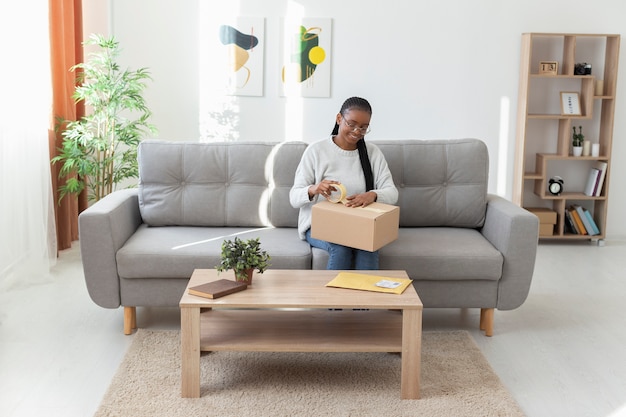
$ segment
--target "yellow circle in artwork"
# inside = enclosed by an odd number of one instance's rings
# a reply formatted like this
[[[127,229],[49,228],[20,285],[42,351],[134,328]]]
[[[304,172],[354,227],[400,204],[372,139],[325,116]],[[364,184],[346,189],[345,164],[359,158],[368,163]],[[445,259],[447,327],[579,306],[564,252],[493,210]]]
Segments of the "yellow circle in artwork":
[[[309,58],[310,62],[316,65],[318,65],[324,61],[325,59],[325,50],[318,46],[314,46],[309,52]]]

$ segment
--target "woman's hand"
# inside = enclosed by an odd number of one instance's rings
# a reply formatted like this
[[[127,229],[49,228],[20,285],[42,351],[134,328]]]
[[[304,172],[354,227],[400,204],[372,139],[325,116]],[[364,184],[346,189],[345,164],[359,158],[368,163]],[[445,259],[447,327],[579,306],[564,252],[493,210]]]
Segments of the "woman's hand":
[[[374,191],[370,191],[365,193],[352,195],[347,197],[345,204],[348,207],[364,207],[369,205],[377,200],[377,195]]]
[[[337,188],[334,187],[333,184],[340,184],[340,181],[330,180],[322,180],[320,183],[313,185],[308,188],[308,192],[310,199],[315,195],[320,195],[327,198],[331,195],[333,191],[337,191]]]

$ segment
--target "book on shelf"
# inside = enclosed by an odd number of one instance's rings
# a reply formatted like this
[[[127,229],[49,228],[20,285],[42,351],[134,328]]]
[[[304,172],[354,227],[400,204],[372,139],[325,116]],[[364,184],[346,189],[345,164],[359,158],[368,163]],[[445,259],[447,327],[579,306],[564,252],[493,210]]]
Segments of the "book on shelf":
[[[584,191],[584,194],[588,196],[595,196],[595,194],[599,180],[599,177],[601,173],[599,169],[592,167],[590,170],[587,181]]]
[[[565,224],[569,232],[573,234],[578,234],[574,221],[571,216],[571,215],[568,210],[565,210]]]
[[[599,233],[595,233],[593,228],[586,214],[585,213],[585,209],[579,205],[574,205],[573,207],[576,211],[582,222],[588,235],[592,236]]]
[[[600,234],[600,233],[599,229],[592,216],[589,210],[583,208],[584,213],[588,220],[590,224],[593,231],[594,232],[589,234],[591,235],[596,235]]]
[[[576,221],[575,220],[572,214],[570,209],[569,208],[565,210],[565,213],[566,217],[569,221],[569,223],[571,227],[572,233],[577,234],[581,234],[581,232]]]
[[[575,208],[570,206],[567,210],[569,214],[570,214],[576,228],[577,234],[586,235],[587,233],[586,229],[584,225]]]
[[[189,294],[206,298],[214,299],[247,289],[247,283],[224,279],[218,280],[195,286],[188,289]]]
[[[594,168],[600,171],[595,185],[594,190],[593,196],[600,196],[602,192],[603,185],[606,175],[608,164],[607,162],[600,161],[596,161],[593,165],[592,169]]]

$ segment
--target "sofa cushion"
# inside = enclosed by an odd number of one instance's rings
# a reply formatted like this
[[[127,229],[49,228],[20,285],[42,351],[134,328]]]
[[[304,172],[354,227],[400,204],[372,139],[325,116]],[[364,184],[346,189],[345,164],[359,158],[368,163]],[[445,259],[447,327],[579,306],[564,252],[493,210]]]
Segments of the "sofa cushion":
[[[428,281],[497,281],[502,277],[504,260],[502,254],[487,241],[477,230],[464,228],[435,227],[431,228],[401,228],[397,240],[380,249],[380,270],[405,270],[412,279]],[[312,247],[312,269],[326,269],[329,256],[327,251]]]
[[[412,279],[423,280],[499,280],[503,274],[503,256],[478,230],[467,228],[435,227],[421,227],[417,228],[401,228],[397,240],[380,249],[380,269],[398,269],[405,270]]]
[[[483,225],[486,213],[489,163],[487,146],[479,139],[458,139],[454,140],[392,140],[374,142],[384,154],[399,192],[400,227],[433,226],[444,226],[477,228]]]
[[[178,225],[182,226],[247,227],[297,227],[297,210],[291,207],[288,196],[298,162],[306,146],[304,142],[289,142],[283,143],[253,142],[240,143],[232,142],[208,143],[174,142],[150,140],[141,142],[138,149],[139,171],[139,205],[143,221],[150,226],[163,226]],[[277,159],[281,161],[280,165],[274,163]]]
[[[193,227],[182,226],[172,227],[149,227],[143,223],[116,254],[118,273],[121,278],[189,278],[196,268],[213,268],[219,263],[222,243],[224,239],[232,239],[236,236],[242,239],[261,238],[262,248],[268,252],[271,258],[270,263],[272,269],[311,269],[311,249],[308,243],[299,239],[296,228],[247,228]]]

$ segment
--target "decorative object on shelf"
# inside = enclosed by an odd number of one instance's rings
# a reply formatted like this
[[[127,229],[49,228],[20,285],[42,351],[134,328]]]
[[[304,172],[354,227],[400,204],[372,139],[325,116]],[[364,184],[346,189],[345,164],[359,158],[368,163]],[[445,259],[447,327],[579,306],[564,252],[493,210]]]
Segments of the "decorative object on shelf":
[[[589,141],[583,141],[583,146],[582,155],[585,156],[590,156],[591,152],[591,142]]]
[[[247,282],[250,286],[252,283],[252,276],[255,269],[262,274],[269,266],[270,255],[265,251],[261,249],[260,238],[246,240],[242,240],[237,237],[233,240],[224,240],[221,246],[221,259],[220,263],[216,268],[219,273],[233,268],[236,281]]]
[[[564,182],[562,178],[559,176],[553,176],[549,181],[548,191],[553,195],[560,195],[563,191]]]
[[[593,143],[591,149],[591,156],[594,157],[599,157],[600,153],[600,144],[598,143]]]
[[[581,115],[581,110],[579,96],[579,92],[561,92],[561,114],[571,116]]]
[[[557,75],[558,73],[558,62],[556,61],[540,61],[539,66],[539,74],[544,75]]]
[[[116,60],[120,53],[119,43],[112,37],[108,38],[93,33],[83,45],[94,45],[100,48],[98,52],[91,53],[87,62],[75,65],[69,70],[77,72],[77,84],[73,97],[78,102],[83,101],[87,108],[91,109],[91,113],[75,121],[58,120],[58,128],[62,129],[63,143],[58,155],[52,159],[53,163],[61,162],[63,165],[58,176],[68,179],[59,188],[61,200],[66,194],[78,194],[87,188],[89,201],[97,201],[113,191],[116,185],[126,180],[138,177],[137,146],[146,133],[156,133],[155,127],[148,122],[151,113],[142,95],[147,86],[147,81],[151,79],[148,71],[145,67],[134,71],[120,68]]]
[[[577,75],[591,75],[592,73],[592,65],[587,63],[577,63],[575,66],[574,70],[574,74]]]
[[[584,134],[583,136],[582,130],[582,126],[579,126],[579,130],[577,134],[576,129],[576,128],[577,127],[573,126],[573,135],[572,139],[573,153],[574,156],[581,156],[583,152]]]

